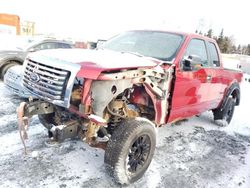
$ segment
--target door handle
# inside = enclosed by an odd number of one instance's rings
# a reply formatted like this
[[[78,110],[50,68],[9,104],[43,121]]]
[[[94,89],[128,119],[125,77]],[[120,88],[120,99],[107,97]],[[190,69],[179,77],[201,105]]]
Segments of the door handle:
[[[211,81],[212,77],[211,75],[207,75],[206,79],[208,83],[208,81]]]

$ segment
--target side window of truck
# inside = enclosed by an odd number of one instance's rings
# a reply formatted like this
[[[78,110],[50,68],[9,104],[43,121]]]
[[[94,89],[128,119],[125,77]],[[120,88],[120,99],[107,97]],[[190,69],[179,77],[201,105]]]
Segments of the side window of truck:
[[[184,70],[195,70],[195,68],[191,65],[188,64],[191,62],[187,62],[187,66],[186,64],[185,61],[186,63],[185,59],[196,59],[202,67],[208,67],[209,65],[207,52],[206,48],[205,41],[200,39],[192,39],[188,45],[188,46],[183,57],[182,63],[183,61],[182,68]]]
[[[214,67],[220,67],[220,63],[217,49],[214,43],[210,42],[208,42],[208,46],[210,53],[211,57],[211,61],[212,61]]]

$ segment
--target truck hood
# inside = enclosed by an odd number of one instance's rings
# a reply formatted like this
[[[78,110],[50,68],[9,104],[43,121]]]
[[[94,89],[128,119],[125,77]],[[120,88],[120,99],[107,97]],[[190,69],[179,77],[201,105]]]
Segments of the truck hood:
[[[145,57],[141,57],[133,54],[117,52],[109,50],[95,50],[73,49],[57,49],[53,50],[45,50],[36,52],[29,55],[29,58],[35,61],[39,61],[49,59],[54,61],[58,61],[58,63],[62,62],[73,63],[77,64],[81,66],[81,70],[80,70],[78,75],[81,76],[96,79],[100,73],[104,71],[124,69],[128,69],[144,67],[151,67],[156,66],[159,62],[156,60]]]

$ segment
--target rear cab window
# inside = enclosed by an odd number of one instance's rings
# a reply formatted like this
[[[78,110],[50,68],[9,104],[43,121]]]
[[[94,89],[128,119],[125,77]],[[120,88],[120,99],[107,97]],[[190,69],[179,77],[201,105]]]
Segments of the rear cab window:
[[[210,42],[208,42],[208,47],[210,54],[211,61],[214,67],[220,67],[220,62],[218,52],[216,47],[214,43]]]

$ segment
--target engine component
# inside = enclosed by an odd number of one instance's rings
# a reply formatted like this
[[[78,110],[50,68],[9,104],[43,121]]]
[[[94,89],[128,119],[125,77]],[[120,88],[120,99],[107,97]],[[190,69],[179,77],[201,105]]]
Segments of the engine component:
[[[100,129],[104,129],[104,127],[101,127],[103,126],[94,122],[90,121],[88,124],[88,126],[87,131],[85,135],[86,135],[86,141],[90,146],[104,149],[105,150],[107,143],[109,139],[109,136],[104,132],[106,131],[102,130],[102,133],[104,133],[103,137],[99,138],[97,133]]]
[[[81,99],[82,95],[81,97],[82,88],[80,86],[76,86],[74,85],[72,92],[71,99],[70,103],[77,107],[79,106],[81,102]]]
[[[115,99],[117,100],[112,100],[107,107],[107,110],[112,119],[112,122],[117,123],[121,121],[123,119],[127,118],[131,118],[139,116],[139,112],[136,106],[131,104],[126,104],[126,102],[124,100],[120,99]]]

